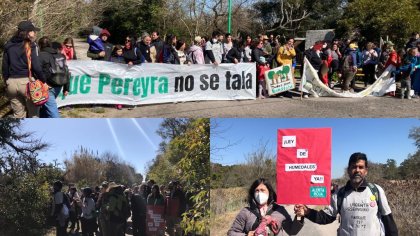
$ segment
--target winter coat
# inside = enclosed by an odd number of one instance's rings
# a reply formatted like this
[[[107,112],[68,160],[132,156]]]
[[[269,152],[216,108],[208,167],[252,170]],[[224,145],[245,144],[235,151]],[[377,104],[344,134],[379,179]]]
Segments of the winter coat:
[[[150,45],[147,45],[142,41],[138,43],[137,46],[139,49],[141,53],[147,62],[151,63],[152,61],[150,54]]]
[[[191,59],[194,64],[205,64],[205,61],[202,47],[195,45],[194,45],[190,47],[188,54],[190,55]]]
[[[257,215],[261,216],[257,206],[255,205],[249,207],[243,208],[236,217],[232,225],[227,234],[229,236],[242,236],[247,235],[249,231],[254,231],[258,224],[254,225],[257,219]],[[274,203],[268,206],[268,213],[271,209],[273,210],[270,215],[278,224],[282,229],[278,235],[285,235],[285,233],[291,235],[295,235],[302,229],[303,225],[303,221],[299,221],[295,218],[293,221],[292,219],[284,207]]]

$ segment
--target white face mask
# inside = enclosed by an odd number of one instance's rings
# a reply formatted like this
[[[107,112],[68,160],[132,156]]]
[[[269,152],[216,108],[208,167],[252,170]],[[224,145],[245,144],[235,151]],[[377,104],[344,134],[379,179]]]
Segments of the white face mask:
[[[217,43],[218,41],[219,40],[214,38],[213,41],[213,43]]]
[[[269,196],[266,194],[262,192],[258,192],[257,194],[256,192],[254,196],[258,204],[262,205],[266,203],[267,203]]]

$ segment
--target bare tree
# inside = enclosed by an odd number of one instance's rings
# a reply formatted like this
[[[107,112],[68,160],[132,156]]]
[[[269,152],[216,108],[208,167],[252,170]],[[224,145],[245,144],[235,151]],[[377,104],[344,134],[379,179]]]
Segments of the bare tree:
[[[263,177],[269,179],[273,183],[275,183],[276,173],[276,156],[273,151],[268,148],[268,141],[264,142],[261,140],[257,148],[253,151],[247,154],[246,158],[248,171],[247,174],[249,175],[247,179],[251,181],[255,180],[257,178]]]
[[[294,31],[300,28],[302,21],[310,16],[312,14],[304,7],[304,1],[300,0],[278,0],[276,1],[260,1],[255,4],[254,7],[257,12],[260,19],[260,23],[266,32],[272,32],[281,30],[286,31]]]

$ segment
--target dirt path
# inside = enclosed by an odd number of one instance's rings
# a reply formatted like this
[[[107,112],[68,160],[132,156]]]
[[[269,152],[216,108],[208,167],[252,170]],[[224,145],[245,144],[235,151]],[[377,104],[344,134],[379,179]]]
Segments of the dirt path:
[[[69,110],[63,109],[62,113],[64,117],[162,117],[201,117],[220,118],[243,117],[291,118],[304,118],[309,117],[320,118],[324,117],[335,118],[387,118],[391,117],[396,118],[416,118],[420,117],[420,99],[402,100],[391,97],[368,97],[359,99],[353,98],[312,98],[301,101],[299,98],[271,98],[263,100],[221,101],[210,101],[146,105],[141,105],[131,110],[125,108],[119,111],[111,106],[106,106],[98,112],[93,109],[75,109]]]

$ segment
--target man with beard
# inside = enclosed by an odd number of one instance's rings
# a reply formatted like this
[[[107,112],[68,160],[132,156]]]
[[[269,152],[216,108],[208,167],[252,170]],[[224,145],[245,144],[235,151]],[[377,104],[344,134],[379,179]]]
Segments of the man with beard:
[[[368,171],[368,161],[365,154],[358,152],[351,155],[349,161],[347,171],[350,178],[346,185],[338,190],[338,193],[331,196],[331,205],[323,210],[319,211],[309,208],[305,205],[299,204],[295,206],[295,213],[303,214],[310,220],[319,224],[328,224],[334,222],[339,213],[341,217],[340,225],[338,231],[338,235],[343,236],[363,235],[376,236],[395,236],[399,234],[383,189],[379,186],[375,184],[367,182],[366,178]]]

